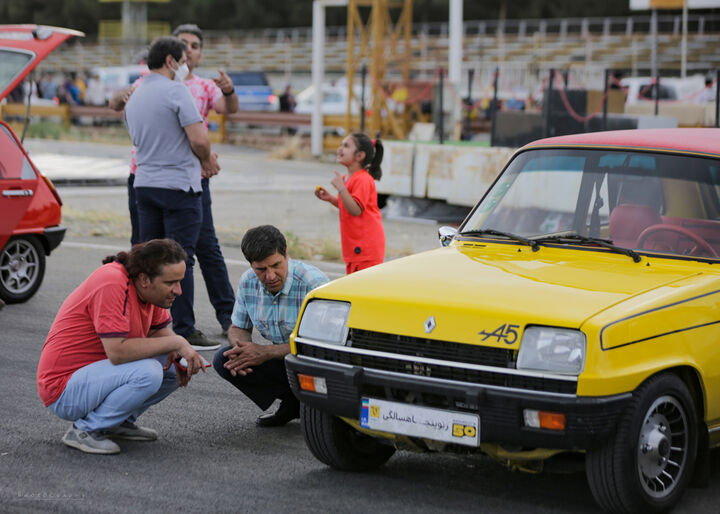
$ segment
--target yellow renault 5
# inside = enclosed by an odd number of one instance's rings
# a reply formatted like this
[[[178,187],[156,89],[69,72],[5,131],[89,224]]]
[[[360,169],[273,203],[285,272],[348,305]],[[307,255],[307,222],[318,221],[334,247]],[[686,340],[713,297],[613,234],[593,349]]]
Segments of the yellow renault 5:
[[[651,512],[668,510],[677,502],[693,476],[700,482],[709,476],[709,448],[720,445],[720,129],[672,129],[593,133],[540,140],[519,150],[458,229],[441,229],[442,248],[394,261],[339,279],[308,294],[286,360],[290,384],[302,402],[301,425],[308,448],[321,462],[342,470],[368,470],[384,464],[398,448],[431,451],[480,451],[518,469],[540,470],[544,461],[563,451],[583,455],[590,489],[600,506],[611,511]]]

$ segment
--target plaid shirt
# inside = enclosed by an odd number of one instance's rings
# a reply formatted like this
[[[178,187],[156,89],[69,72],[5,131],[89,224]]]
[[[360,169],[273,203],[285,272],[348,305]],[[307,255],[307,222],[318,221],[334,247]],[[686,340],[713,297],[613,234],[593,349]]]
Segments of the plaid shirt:
[[[237,327],[252,331],[253,327],[257,329],[264,338],[275,344],[288,343],[290,335],[294,328],[304,299],[308,292],[329,281],[328,277],[316,267],[300,261],[288,259],[288,273],[282,290],[274,295],[268,292],[265,287],[258,279],[254,271],[250,269],[242,275],[232,316],[232,323]]]

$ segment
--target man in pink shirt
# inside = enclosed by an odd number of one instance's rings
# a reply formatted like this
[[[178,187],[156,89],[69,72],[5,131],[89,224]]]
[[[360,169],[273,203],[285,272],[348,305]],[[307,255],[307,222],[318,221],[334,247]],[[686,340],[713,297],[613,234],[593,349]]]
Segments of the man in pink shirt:
[[[100,454],[118,453],[121,449],[112,439],[149,441],[157,439],[158,433],[154,430],[136,425],[135,421],[146,409],[164,399],[179,386],[186,386],[194,373],[204,368],[202,360],[185,339],[175,334],[169,326],[171,319],[168,310],[177,296],[182,294],[180,283],[185,274],[186,253],[176,240],[156,239],[134,246],[131,251],[111,256],[66,298],[54,320],[42,351],[37,372],[38,393],[45,404],[57,417],[74,422],[62,439],[64,444],[87,453]],[[173,363],[185,358],[184,366],[173,369]]]
[[[202,208],[203,220],[195,251],[206,285],[210,301],[215,310],[217,319],[225,336],[231,323],[231,317],[235,300],[234,289],[230,283],[226,265],[216,236],[212,214],[211,197],[208,177],[201,180],[202,190]],[[208,130],[208,117],[211,109],[220,114],[230,114],[238,111],[238,100],[231,78],[223,71],[219,69],[219,76],[214,79],[200,78],[192,72],[200,63],[202,59],[203,33],[196,24],[185,24],[177,27],[172,33],[186,44],[186,61],[189,71],[183,83],[188,87],[200,114],[206,131]],[[184,308],[181,312],[172,311],[176,331],[187,339],[196,350],[211,350],[220,347],[219,343],[210,340],[200,331],[196,329],[193,311]],[[130,166],[131,171],[128,183],[128,196],[132,230],[131,244],[139,242],[139,235],[134,185],[135,157],[133,152]],[[110,101],[110,107],[116,110],[122,110],[134,89],[143,80],[142,76],[132,86],[116,93]]]

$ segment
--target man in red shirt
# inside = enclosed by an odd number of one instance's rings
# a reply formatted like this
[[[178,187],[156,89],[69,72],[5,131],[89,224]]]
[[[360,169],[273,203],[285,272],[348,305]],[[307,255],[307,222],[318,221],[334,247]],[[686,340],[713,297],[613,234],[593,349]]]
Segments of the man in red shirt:
[[[54,320],[42,351],[37,373],[39,395],[47,407],[60,418],[74,422],[61,441],[67,445],[88,453],[103,454],[119,453],[120,447],[111,439],[157,440],[157,431],[137,426],[134,421],[149,407],[161,401],[178,387],[187,385],[192,375],[204,368],[201,357],[191,347],[186,339],[174,333],[170,327],[171,319],[168,309],[181,293],[180,282],[184,276],[186,255],[179,243],[169,239],[156,239],[134,246],[130,252],[122,252],[110,257],[66,298]],[[186,359],[186,367],[173,369],[172,363],[182,358]]]

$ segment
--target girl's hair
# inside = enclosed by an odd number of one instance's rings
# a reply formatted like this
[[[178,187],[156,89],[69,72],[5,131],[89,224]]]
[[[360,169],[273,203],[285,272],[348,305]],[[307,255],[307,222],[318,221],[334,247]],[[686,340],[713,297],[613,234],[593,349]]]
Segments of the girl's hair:
[[[374,141],[369,138],[365,133],[353,133],[351,136],[357,148],[357,151],[365,152],[365,159],[361,164],[376,181],[380,180],[382,175],[381,164],[383,157],[384,149],[378,133]]]
[[[176,264],[186,260],[187,256],[183,248],[175,240],[169,239],[156,239],[134,245],[129,252],[120,252],[117,254],[106,257],[101,263],[105,264],[113,262],[118,262],[124,266],[129,274],[130,278],[135,279],[142,273],[146,274],[151,280],[162,273],[162,268],[168,264]]]

